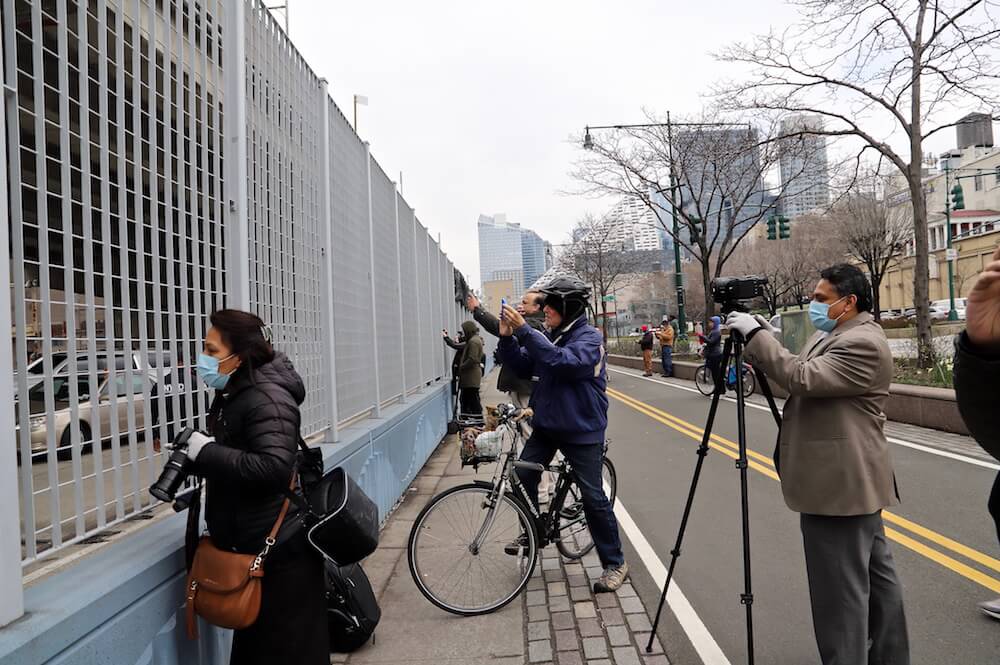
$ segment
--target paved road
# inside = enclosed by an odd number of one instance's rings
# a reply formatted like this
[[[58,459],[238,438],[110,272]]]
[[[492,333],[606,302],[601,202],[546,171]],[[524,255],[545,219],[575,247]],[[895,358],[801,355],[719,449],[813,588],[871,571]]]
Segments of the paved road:
[[[1000,662],[1000,624],[977,614],[975,602],[1000,595],[1000,549],[984,505],[996,470],[900,445],[891,446],[903,502],[885,518],[904,591],[914,664],[986,665]],[[619,477],[619,497],[663,563],[668,565],[696,457],[695,452],[710,400],[691,391],[689,383],[644,379],[635,372],[615,369],[612,373],[609,437]],[[769,413],[753,408],[747,410],[748,447],[762,456],[753,458],[749,479],[757,662],[790,665],[819,663],[812,627],[798,519],[784,504],[769,459],[777,431]],[[741,548],[739,477],[733,462],[731,446],[722,441],[708,455],[676,577],[691,604],[732,664],[746,662],[744,610],[739,601],[743,583]],[[661,634],[673,664],[701,662],[671,613]],[[714,433],[731,443],[737,440],[735,404],[723,402]],[[635,583],[647,604],[655,603],[657,590],[641,565]],[[924,429],[922,446],[934,436]]]

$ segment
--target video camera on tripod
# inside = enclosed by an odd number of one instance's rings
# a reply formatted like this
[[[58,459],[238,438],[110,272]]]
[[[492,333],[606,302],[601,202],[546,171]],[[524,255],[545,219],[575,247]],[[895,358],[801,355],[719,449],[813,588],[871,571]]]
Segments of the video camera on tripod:
[[[671,559],[646,651],[651,653],[663,606],[676,566],[704,461],[708,452],[715,418],[722,394],[723,374],[731,359],[737,368],[743,367],[743,348],[745,341],[735,330],[731,332],[725,343],[721,364],[722,371],[715,378],[715,389],[701,443],[697,451],[698,457],[674,548],[671,551]],[[748,664],[754,665],[754,651],[752,612],[753,596],[751,579],[746,424],[743,372],[736,371],[736,389],[738,444],[739,453],[736,466],[740,473],[744,582],[744,589],[739,601],[745,606]],[[722,307],[723,316],[735,311],[747,312],[746,302],[763,297],[768,278],[758,276],[716,278],[711,285],[713,301]],[[780,430],[781,418],[766,378],[759,368],[753,369]]]

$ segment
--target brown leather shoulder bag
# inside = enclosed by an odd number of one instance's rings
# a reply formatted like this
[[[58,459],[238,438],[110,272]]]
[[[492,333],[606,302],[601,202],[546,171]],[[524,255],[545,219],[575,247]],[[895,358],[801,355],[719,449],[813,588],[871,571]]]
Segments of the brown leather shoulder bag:
[[[187,578],[186,614],[188,638],[195,640],[198,636],[196,614],[215,626],[234,629],[244,629],[255,623],[260,611],[262,592],[263,565],[290,507],[287,497],[261,551],[258,555],[228,552],[215,547],[209,536],[203,536],[199,542],[192,567]],[[290,488],[295,489],[295,475]]]

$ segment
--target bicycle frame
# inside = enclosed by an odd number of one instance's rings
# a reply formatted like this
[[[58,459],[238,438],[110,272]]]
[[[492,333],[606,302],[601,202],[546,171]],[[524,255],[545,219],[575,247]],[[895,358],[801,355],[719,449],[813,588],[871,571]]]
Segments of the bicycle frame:
[[[510,489],[526,506],[532,518],[539,541],[539,548],[545,547],[558,532],[559,528],[558,518],[573,480],[573,472],[567,461],[558,464],[545,466],[544,470],[558,474],[554,496],[547,511],[541,513],[515,472],[517,460],[517,444],[523,438],[520,423],[505,419],[500,422],[497,429],[503,429],[512,435],[500,454],[496,470],[491,483],[492,489],[487,498],[488,510],[486,518],[469,547],[473,553],[477,553],[482,543],[490,533],[496,517],[496,508],[500,498]],[[563,526],[569,526],[584,518],[580,517]]]

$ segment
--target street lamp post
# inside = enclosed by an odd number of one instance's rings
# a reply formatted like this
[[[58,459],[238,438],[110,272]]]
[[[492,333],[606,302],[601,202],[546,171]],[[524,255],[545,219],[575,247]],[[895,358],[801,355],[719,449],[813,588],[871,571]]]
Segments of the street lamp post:
[[[680,188],[674,162],[672,147],[672,130],[674,126],[693,127],[721,127],[739,125],[743,123],[705,123],[691,122],[673,123],[668,110],[666,123],[655,123],[597,126],[586,126],[583,147],[588,150],[593,149],[594,144],[589,130],[596,129],[625,129],[666,127],[667,133],[669,172],[669,183],[668,188],[670,195],[674,257],[676,299],[678,311],[678,339],[686,339],[686,316],[681,254],[677,192]],[[657,193],[662,193],[664,189],[658,189]]]

